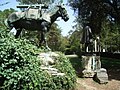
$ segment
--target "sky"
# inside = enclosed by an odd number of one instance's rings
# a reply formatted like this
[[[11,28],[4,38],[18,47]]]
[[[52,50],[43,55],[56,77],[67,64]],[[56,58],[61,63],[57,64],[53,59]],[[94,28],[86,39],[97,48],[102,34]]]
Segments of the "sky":
[[[66,6],[67,11],[69,16],[69,20],[67,22],[63,22],[65,21],[60,18],[59,17],[59,21],[56,21],[56,22],[62,30],[62,34],[63,36],[67,36],[69,31],[74,29],[71,27],[75,25],[75,23],[73,23],[74,19],[75,19],[74,15],[74,11],[70,8],[72,7]],[[19,9],[15,7],[20,4],[17,2],[15,1],[17,0],[0,0],[0,10],[2,10],[12,8],[16,10],[20,10]],[[1,4],[7,3],[5,2],[10,2],[8,4],[1,6]],[[63,3],[66,4],[67,2],[67,0],[63,0]]]

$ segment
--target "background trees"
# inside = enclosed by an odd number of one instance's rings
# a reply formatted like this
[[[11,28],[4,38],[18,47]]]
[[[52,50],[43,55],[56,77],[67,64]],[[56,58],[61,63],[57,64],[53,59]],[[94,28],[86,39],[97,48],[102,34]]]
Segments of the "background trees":
[[[51,51],[63,51],[64,52],[65,47],[65,43],[63,42],[66,42],[64,38],[61,34],[61,29],[55,22],[51,27],[49,32],[48,35],[48,43],[49,47],[53,50]]]
[[[112,49],[112,47],[116,47],[117,50],[118,45],[116,44],[118,44],[120,40],[119,38],[120,34],[120,29],[119,31],[120,25],[119,27],[120,23],[120,1],[118,0],[68,0],[70,4],[69,4],[73,9],[77,11],[78,19],[79,17],[78,21],[80,25],[81,24],[82,26],[86,25],[90,26],[93,33],[93,34],[98,35],[100,35],[102,40],[101,41],[101,45],[104,45],[101,47],[105,47],[105,45],[110,46]],[[114,38],[115,40],[112,39]]]
[[[66,54],[76,54],[81,52],[81,50],[80,46],[81,48],[80,39],[82,35],[81,36],[82,33],[80,28],[80,30],[76,29],[76,30],[71,32],[70,30],[71,34],[69,33],[68,37],[67,38],[69,43],[68,44],[66,48]]]

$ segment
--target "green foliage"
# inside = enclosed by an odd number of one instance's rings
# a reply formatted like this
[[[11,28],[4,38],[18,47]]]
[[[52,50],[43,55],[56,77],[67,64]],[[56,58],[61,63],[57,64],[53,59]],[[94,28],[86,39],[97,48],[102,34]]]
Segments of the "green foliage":
[[[79,30],[76,30],[70,34],[69,38],[69,42],[68,47],[66,51],[66,54],[72,53],[73,54],[79,54],[81,51],[80,44],[81,32],[82,34],[81,30],[77,31]]]
[[[119,24],[113,24],[106,20],[106,22],[105,20],[102,24],[102,32],[100,33],[101,37],[101,46],[107,50],[107,51],[111,52],[115,51],[119,51],[120,49],[120,28]]]
[[[67,0],[69,1],[69,5],[75,10],[77,11],[77,17],[80,19],[77,19],[79,24],[81,24],[83,27],[87,25],[90,26],[91,29],[93,34],[94,34],[94,36],[102,34],[101,35],[100,39],[101,41],[101,46],[106,49],[108,49],[108,51],[120,51],[120,12],[119,14],[120,10],[119,8],[120,6],[120,1],[118,0]]]
[[[22,39],[15,39],[14,37],[4,30],[0,30],[0,83],[0,89],[5,90],[68,90],[73,88],[76,80],[75,78],[76,78],[74,71],[69,61],[64,55],[60,54],[56,61],[58,63],[54,66],[57,68],[62,72],[65,73],[65,76],[52,76],[48,73],[47,72],[40,69],[41,62],[42,61],[38,59],[37,56],[42,50],[37,48],[37,47],[32,45],[28,40]]]
[[[64,54],[66,50],[69,43],[69,41],[67,37],[62,36],[61,39],[61,46],[59,47],[61,52],[64,52]]]
[[[101,26],[103,21],[108,19],[109,17],[109,21],[112,22],[116,23],[116,22],[120,24],[120,12],[119,14],[120,10],[119,8],[120,6],[120,1],[116,0],[68,0],[70,4],[69,4],[74,10],[78,10],[77,11],[78,14],[77,14],[80,21],[77,22],[79,22],[83,25],[87,25],[86,24],[90,26],[92,31],[94,32],[92,33],[99,34],[101,30]]]
[[[38,79],[34,77],[34,74],[36,74],[38,78],[39,74],[38,75],[35,73],[40,73],[40,70],[38,70],[39,68],[37,67],[41,65],[40,64],[37,60],[37,50],[38,52],[37,48],[29,43],[28,42],[27,40],[14,39],[14,37],[7,34],[5,31],[1,30],[0,31],[1,31],[0,36],[0,68],[1,66],[0,71],[0,75],[2,80],[3,78],[3,82],[1,88],[2,89],[6,89],[4,90],[12,89],[16,90],[17,89],[22,89],[22,88],[24,89],[30,87],[28,88],[34,87],[31,85],[33,82],[33,86],[35,81],[38,84],[36,81]]]
[[[82,61],[81,63],[82,60],[80,59],[83,59],[77,56],[76,57],[74,56],[75,57],[72,56],[68,58],[71,60],[69,61],[73,64],[72,65],[76,72],[77,76],[80,76],[80,72],[82,68]],[[81,74],[82,74],[82,73],[81,72]]]
[[[11,8],[9,9],[5,9],[4,11],[0,11],[0,28],[5,28],[4,21],[8,16],[10,14],[13,12],[15,12],[15,10]]]
[[[58,57],[56,66],[60,71],[65,73],[65,77],[60,77],[61,79],[63,79],[61,80],[62,81],[61,83],[59,82],[59,84],[64,84],[61,86],[65,88],[65,90],[73,89],[73,87],[75,87],[75,82],[76,82],[76,74],[75,74],[75,71],[72,66],[69,60],[68,60],[68,58],[66,58],[63,54],[59,54],[60,55],[60,57]],[[63,66],[61,67],[61,66]],[[56,77],[55,77],[56,78]],[[63,81],[62,80],[63,80]]]
[[[104,58],[106,57],[102,58],[104,57],[101,58],[102,66],[107,69],[110,68],[115,69],[117,72],[118,67],[120,70],[120,63],[119,59],[111,58]]]
[[[54,23],[51,27],[49,32],[48,33],[48,38],[47,42],[48,40],[48,45],[52,50],[53,51],[60,51],[60,49],[62,41],[61,38],[62,40],[61,36],[62,37],[61,33],[61,29],[59,28],[58,24]]]

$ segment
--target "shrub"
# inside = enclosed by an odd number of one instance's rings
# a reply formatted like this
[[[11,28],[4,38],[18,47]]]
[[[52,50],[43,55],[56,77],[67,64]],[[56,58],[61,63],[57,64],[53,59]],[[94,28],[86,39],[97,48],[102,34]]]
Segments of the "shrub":
[[[58,69],[62,72],[65,73],[65,76],[53,76],[48,73],[47,72],[40,69],[41,62],[39,61],[37,57],[38,53],[42,52],[42,50],[31,44],[28,40],[24,39],[16,39],[11,35],[6,33],[8,32],[1,30],[0,31],[0,83],[0,89],[7,90],[66,90],[73,89],[76,80],[75,77],[76,77],[73,69],[69,61],[63,54],[59,54],[59,56],[56,61],[57,62],[55,66]]]
[[[61,71],[61,72],[65,73],[65,76],[63,80],[64,86],[68,88],[71,88],[75,86],[76,78],[75,70],[73,68],[68,58],[66,58],[64,54],[60,53],[59,54],[59,58],[58,56],[57,62],[55,66],[55,67]],[[65,80],[64,81],[64,79],[65,79]],[[67,81],[67,82],[66,83],[66,81]],[[67,90],[67,89],[66,88],[66,90]]]

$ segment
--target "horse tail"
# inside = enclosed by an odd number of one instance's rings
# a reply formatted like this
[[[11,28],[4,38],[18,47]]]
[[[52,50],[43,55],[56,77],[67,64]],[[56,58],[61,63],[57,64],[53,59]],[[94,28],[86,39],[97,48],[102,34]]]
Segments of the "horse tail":
[[[12,29],[12,28],[7,18],[6,20],[5,18],[4,23],[4,24],[7,28],[8,29]]]
[[[8,20],[6,18],[4,21],[4,25],[8,28],[9,28]]]

